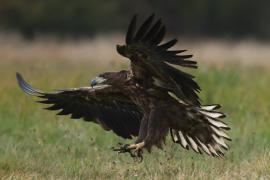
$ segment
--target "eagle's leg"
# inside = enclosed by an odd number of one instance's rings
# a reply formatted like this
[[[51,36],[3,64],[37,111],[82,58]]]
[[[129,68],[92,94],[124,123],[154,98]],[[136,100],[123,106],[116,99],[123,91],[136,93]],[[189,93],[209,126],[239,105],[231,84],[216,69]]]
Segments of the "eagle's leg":
[[[158,148],[162,148],[162,144],[165,143],[165,139],[167,134],[168,134],[169,129],[167,120],[166,115],[166,111],[164,110],[168,107],[161,106],[159,107],[152,107],[149,117],[148,121],[147,134],[147,135],[143,141],[145,142],[144,147],[149,151],[150,151],[152,146],[154,145],[158,147]]]
[[[150,151],[152,146],[154,145],[158,147],[158,148],[162,148],[162,143],[164,143],[167,134],[169,130],[168,121],[167,123],[165,108],[167,107],[161,106],[159,107],[152,107],[152,108],[149,115],[145,116],[142,120],[140,128],[139,136],[135,144],[128,145],[124,145],[123,148],[124,150],[125,148],[125,152],[129,152],[133,157],[138,157],[141,155],[143,148],[145,148],[149,151]]]
[[[141,121],[140,128],[137,140],[136,140],[135,144],[120,144],[120,146],[119,148],[115,148],[114,150],[119,152],[120,153],[124,153],[128,152],[133,157],[137,157],[142,158],[142,153],[143,153],[142,149],[143,149],[145,143],[143,141],[147,135],[148,123],[149,113],[144,113],[143,117]]]
[[[139,136],[135,144],[127,145],[123,145],[121,149],[123,153],[124,152],[128,152],[134,157],[140,157],[142,152],[143,148],[145,148],[149,151],[150,151],[152,146],[154,145],[158,147],[158,148],[162,148],[162,143],[164,143],[167,134],[169,130],[168,121],[167,123],[166,114],[166,110],[165,112],[166,107],[162,106],[158,107],[153,106],[155,107],[152,107],[150,112],[149,115],[145,116],[142,120],[140,128]]]
[[[136,144],[142,142],[145,138],[147,136],[148,122],[149,117],[149,113],[144,113],[143,118],[141,120],[139,132],[138,137],[135,143]]]
[[[150,114],[149,112],[145,112],[142,119],[141,120],[140,128],[137,140],[136,139],[135,144],[132,144],[126,147],[130,150],[131,156],[136,157],[141,157],[143,152],[142,148],[143,149],[145,145],[145,144],[144,140],[147,135],[148,124],[149,114]]]

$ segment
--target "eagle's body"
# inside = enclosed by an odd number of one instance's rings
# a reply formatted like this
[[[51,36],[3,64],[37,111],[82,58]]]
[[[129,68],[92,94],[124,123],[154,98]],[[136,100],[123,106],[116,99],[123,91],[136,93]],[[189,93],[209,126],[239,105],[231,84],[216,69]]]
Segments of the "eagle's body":
[[[229,149],[224,140],[231,140],[224,131],[230,128],[219,119],[225,117],[223,113],[216,111],[221,105],[210,105],[202,106],[197,94],[200,90],[198,84],[193,80],[193,76],[171,66],[172,64],[192,68],[196,68],[196,62],[188,59],[192,55],[178,55],[185,50],[172,51],[168,49],[176,43],[175,39],[163,44],[159,45],[163,38],[165,33],[165,26],[162,26],[160,19],[151,27],[154,16],[152,15],[144,22],[135,34],[136,22],[136,15],[131,21],[126,38],[126,45],[121,46],[117,46],[118,53],[131,60],[131,69],[118,72],[108,72],[101,74],[92,80],[91,87],[74,88],[55,91],[56,92],[46,93],[35,89],[25,82],[21,75],[17,74],[18,82],[23,91],[29,94],[38,96],[44,100],[38,102],[53,105],[47,110],[62,110],[57,114],[62,115],[71,114],[71,118],[82,118],[87,121],[92,121],[99,124],[106,130],[111,130],[118,135],[124,138],[130,138],[137,136],[135,143],[130,145],[124,145],[115,150],[122,152],[129,152],[133,156],[140,156],[143,148],[150,150],[153,145],[161,148],[169,131],[174,142],[180,144],[186,149],[190,147],[195,151],[199,153],[205,152],[207,155],[218,156],[224,155],[222,149]]]
[[[143,115],[142,120],[141,118],[140,128],[136,142],[137,143],[144,142],[144,146],[150,150],[153,144],[160,147],[165,140],[167,134],[169,129],[168,119],[163,117],[168,117],[167,114],[169,114],[169,108],[174,104],[173,99],[166,95],[163,92],[156,89],[148,89],[144,87],[139,84],[133,79],[129,79],[125,85],[123,86],[123,90],[125,94],[130,96],[131,100],[139,107]],[[154,122],[158,120],[158,123]]]

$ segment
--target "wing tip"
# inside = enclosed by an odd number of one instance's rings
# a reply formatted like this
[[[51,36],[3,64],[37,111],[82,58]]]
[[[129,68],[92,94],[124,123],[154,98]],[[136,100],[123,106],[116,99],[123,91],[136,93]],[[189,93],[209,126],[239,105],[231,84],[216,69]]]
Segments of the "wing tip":
[[[42,92],[31,87],[24,79],[20,73],[16,72],[16,76],[17,82],[22,91],[23,91],[28,94],[30,95],[34,95],[41,94]]]
[[[21,74],[18,72],[16,72],[16,78],[18,82],[22,80],[23,79]]]

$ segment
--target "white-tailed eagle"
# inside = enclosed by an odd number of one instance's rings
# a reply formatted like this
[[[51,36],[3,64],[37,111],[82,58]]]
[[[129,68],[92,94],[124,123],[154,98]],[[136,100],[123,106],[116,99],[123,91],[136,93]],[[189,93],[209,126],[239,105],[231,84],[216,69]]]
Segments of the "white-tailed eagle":
[[[42,98],[38,102],[51,105],[47,110],[60,110],[59,115],[66,115],[70,114],[72,118],[76,119],[81,118],[87,121],[98,123],[106,130],[111,130],[116,134],[124,138],[130,138],[137,137],[135,143],[130,145],[120,145],[120,147],[113,149],[119,152],[127,152],[136,157],[141,157],[144,147],[150,152],[152,146],[156,146],[161,149],[168,133],[170,133],[173,142],[179,144],[186,149],[190,148],[199,153],[205,153],[211,156],[218,157],[224,155],[223,151],[229,149],[225,141],[231,139],[224,131],[231,129],[220,119],[226,116],[217,110],[221,107],[217,104],[209,105],[201,105],[199,98],[197,94],[200,90],[199,85],[194,81],[193,76],[176,68],[171,65],[178,65],[183,67],[196,68],[196,62],[191,60],[192,55],[181,54],[186,50],[169,50],[178,41],[174,39],[161,44],[165,34],[165,27],[160,20],[154,21],[154,15],[150,15],[137,30],[136,28],[137,18],[135,15],[130,24],[127,32],[125,45],[117,45],[117,49],[118,53],[131,60],[131,66],[130,70],[123,70],[119,72],[110,72],[102,73],[91,81],[91,86],[87,87],[64,89],[51,92],[44,92],[33,88],[17,73],[18,84],[24,92]]]

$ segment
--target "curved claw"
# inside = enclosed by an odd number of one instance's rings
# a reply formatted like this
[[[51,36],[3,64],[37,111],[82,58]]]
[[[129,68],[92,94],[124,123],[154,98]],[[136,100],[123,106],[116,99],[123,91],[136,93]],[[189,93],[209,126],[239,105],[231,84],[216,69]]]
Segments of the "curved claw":
[[[116,147],[111,148],[114,150],[112,151],[117,151],[119,153],[124,153],[129,152],[130,154],[130,149],[128,148],[129,146],[129,144],[125,144],[119,143],[118,142],[119,148],[114,148]]]
[[[113,152],[114,151],[117,151],[119,153],[129,153],[132,158],[137,159],[138,159],[139,162],[142,162],[143,160],[143,150],[140,148],[131,148],[129,144],[125,144],[119,143],[118,142],[119,148],[112,147]]]

